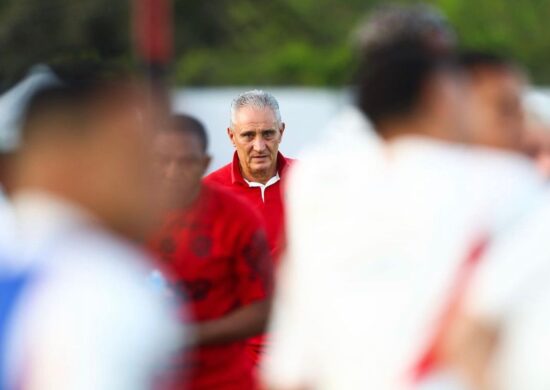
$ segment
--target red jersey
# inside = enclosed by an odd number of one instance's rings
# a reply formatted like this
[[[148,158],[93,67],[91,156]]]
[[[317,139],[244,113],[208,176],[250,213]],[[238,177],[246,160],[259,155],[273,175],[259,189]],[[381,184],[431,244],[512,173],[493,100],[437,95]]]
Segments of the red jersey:
[[[182,299],[184,311],[192,316],[192,321],[199,322],[217,319],[224,316],[238,308],[270,296],[272,285],[271,259],[260,217],[239,199],[225,190],[211,185],[203,184],[199,198],[187,209],[169,213],[162,228],[152,241],[152,248],[160,258],[170,284]],[[168,388],[239,390],[255,389],[252,366],[246,350],[246,340],[221,345],[198,347],[187,356],[177,360],[172,377],[177,378]]]
[[[277,170],[280,180],[266,188],[262,194],[262,189],[258,187],[252,187],[246,182],[241,173],[240,164],[236,151],[232,162],[205,177],[205,182],[218,184],[227,188],[233,193],[238,195],[262,214],[266,229],[269,245],[274,259],[276,259],[282,248],[284,241],[284,209],[282,189],[281,187],[288,169],[293,161],[278,153],[277,162]]]
[[[262,190],[260,187],[252,187],[246,182],[241,173],[240,164],[236,151],[232,162],[207,176],[204,182],[211,183],[215,183],[223,186],[239,196],[246,202],[262,214],[268,238],[270,248],[273,259],[278,259],[279,255],[282,251],[284,244],[284,228],[285,224],[284,217],[284,208],[282,188],[282,183],[290,166],[294,160],[286,158],[279,152],[277,158],[277,170],[280,180]],[[249,351],[251,360],[256,364],[260,361],[262,352],[265,348],[265,341],[263,336],[257,336],[249,340]]]

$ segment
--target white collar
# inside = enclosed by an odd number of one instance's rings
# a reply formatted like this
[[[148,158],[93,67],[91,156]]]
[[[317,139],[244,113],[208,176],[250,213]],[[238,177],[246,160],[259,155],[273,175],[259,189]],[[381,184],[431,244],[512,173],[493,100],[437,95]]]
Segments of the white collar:
[[[269,186],[273,185],[279,181],[280,181],[280,177],[278,171],[275,176],[268,180],[265,184],[257,182],[252,182],[245,179],[244,179],[248,186],[252,188],[260,188],[261,190],[262,201],[266,202],[265,201],[265,191]]]

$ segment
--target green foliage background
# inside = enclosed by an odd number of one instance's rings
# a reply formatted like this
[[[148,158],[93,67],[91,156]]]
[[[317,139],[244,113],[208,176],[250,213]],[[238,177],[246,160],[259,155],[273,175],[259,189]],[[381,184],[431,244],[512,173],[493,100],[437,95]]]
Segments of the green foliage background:
[[[340,86],[349,83],[352,63],[351,34],[354,27],[374,6],[388,2],[378,0],[174,0],[176,58],[173,64],[173,77],[176,84],[197,85],[281,85]],[[4,85],[19,77],[28,65],[40,61],[63,63],[77,57],[132,64],[128,0],[0,0],[0,84]],[[427,0],[432,4],[442,9],[456,28],[463,46],[468,48],[487,49],[513,57],[526,66],[535,81],[540,84],[550,84],[550,0]]]

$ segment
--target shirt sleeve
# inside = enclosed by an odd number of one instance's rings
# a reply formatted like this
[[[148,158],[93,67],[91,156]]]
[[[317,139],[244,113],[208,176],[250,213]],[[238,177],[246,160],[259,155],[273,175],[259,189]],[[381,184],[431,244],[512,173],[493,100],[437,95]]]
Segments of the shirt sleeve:
[[[238,291],[239,297],[242,304],[248,304],[271,296],[273,287],[273,262],[270,253],[265,231],[258,217],[247,209],[242,211],[250,212],[248,217],[241,220],[243,225],[242,230],[241,237],[236,248],[235,267],[235,272],[237,276]]]

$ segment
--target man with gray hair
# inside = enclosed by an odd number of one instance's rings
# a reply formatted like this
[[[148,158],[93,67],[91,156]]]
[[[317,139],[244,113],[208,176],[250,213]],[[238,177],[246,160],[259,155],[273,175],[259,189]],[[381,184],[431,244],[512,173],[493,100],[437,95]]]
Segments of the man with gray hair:
[[[242,197],[262,214],[265,219],[271,251],[276,254],[281,245],[283,221],[283,208],[280,184],[292,160],[285,157],[278,151],[285,129],[285,125],[282,121],[277,100],[269,93],[259,90],[252,90],[241,94],[234,99],[231,105],[231,118],[227,134],[235,149],[235,153],[232,162],[207,176],[204,181],[215,183],[227,187],[233,192]]]
[[[285,157],[278,151],[285,129],[285,125],[282,121],[277,100],[269,93],[259,90],[252,90],[241,94],[234,99],[231,105],[231,116],[230,125],[227,131],[229,138],[235,149],[233,161],[225,166],[207,176],[204,182],[217,184],[227,188],[260,212],[264,220],[272,258],[276,260],[283,246],[284,226],[283,200],[281,186],[292,160]],[[250,350],[253,361],[257,362],[263,348],[263,338],[259,337],[250,341]]]

